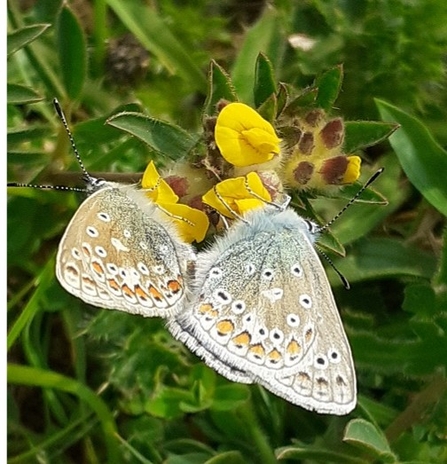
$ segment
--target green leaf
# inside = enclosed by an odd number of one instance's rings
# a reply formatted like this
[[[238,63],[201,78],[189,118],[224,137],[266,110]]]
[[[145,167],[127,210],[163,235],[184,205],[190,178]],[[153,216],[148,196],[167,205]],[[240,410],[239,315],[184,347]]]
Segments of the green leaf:
[[[360,149],[374,145],[386,139],[398,129],[400,125],[393,123],[387,123],[375,121],[344,121],[345,131],[344,151],[348,154]]]
[[[246,460],[239,451],[227,451],[218,454],[218,455],[207,460],[204,464],[246,464]]]
[[[8,147],[41,139],[41,138],[50,136],[52,132],[49,126],[34,125],[29,127],[18,129],[8,130],[7,137]]]
[[[28,44],[32,42],[45,32],[52,24],[34,24],[36,25],[26,26],[8,34],[7,39],[7,53],[8,57],[14,53]]]
[[[207,83],[203,73],[192,60],[189,53],[171,32],[166,22],[162,20],[155,10],[141,2],[123,2],[120,0],[107,0],[108,4],[114,12],[129,30],[141,43],[145,48],[156,56],[160,61],[171,73],[181,75],[195,89],[205,94],[207,87]]]
[[[426,283],[419,283],[415,284],[410,284],[405,287],[405,298],[402,307],[403,310],[423,317],[431,317],[435,314],[436,308],[435,301],[436,299],[434,289]]]
[[[318,89],[314,87],[310,87],[305,89],[296,96],[291,99],[287,104],[284,109],[284,113],[287,115],[292,116],[296,115],[296,113],[300,114],[303,110],[308,108],[315,107],[315,100],[318,93]]]
[[[193,400],[191,392],[177,388],[167,387],[161,387],[153,396],[146,401],[145,407],[145,411],[156,417],[165,418],[172,418],[180,416],[183,414],[183,406],[190,404],[192,404]]]
[[[35,103],[39,101],[43,100],[44,97],[40,96],[37,92],[30,88],[22,85],[9,83],[7,85],[7,104],[26,104]]]
[[[390,137],[390,144],[397,155],[405,173],[412,183],[431,204],[447,217],[447,185],[445,175],[447,171],[447,153],[434,139],[423,123],[396,107],[384,101],[376,100],[376,104],[383,120],[400,124],[401,128]]]
[[[289,97],[289,93],[286,85],[285,84],[280,82],[278,85],[279,88],[276,96],[277,98],[277,116],[279,116],[283,111],[287,103]]]
[[[261,53],[257,56],[255,71],[254,94],[254,99],[255,107],[258,108],[273,96],[275,96],[277,90],[276,85],[276,80],[274,70],[272,64],[265,54]],[[276,117],[276,110],[274,115]]]
[[[436,269],[436,260],[433,255],[422,251],[409,245],[405,244],[398,240],[386,238],[370,238],[357,240],[348,251],[346,258],[334,260],[334,263],[339,271],[351,282],[380,278],[410,276],[430,279],[433,275]]]
[[[275,454],[277,459],[280,460],[284,459],[302,462],[308,460],[323,463],[335,463],[358,464],[367,464],[369,461],[356,457],[334,451],[326,450],[322,447],[304,446],[288,446],[277,449]]]
[[[252,105],[254,101],[253,89],[255,84],[255,65],[260,53],[263,52],[274,62],[273,56],[276,55],[275,45],[281,28],[280,18],[276,10],[272,8],[266,8],[263,15],[257,23],[250,29],[246,33],[242,47],[237,56],[231,74],[233,82],[240,100],[247,104]]]
[[[239,406],[241,402],[242,403],[247,401],[250,397],[250,393],[249,388],[245,385],[233,383],[218,386],[215,390],[212,407],[213,410],[218,410],[223,411],[228,410],[232,410]]]
[[[185,156],[193,147],[197,141],[186,131],[181,128],[170,123],[155,119],[140,113],[128,112],[121,112],[111,117],[107,120],[107,124],[120,129],[138,138],[144,142],[155,151],[166,155],[173,159],[178,159]]]
[[[376,428],[373,424],[363,419],[355,419],[350,421],[346,427],[343,440],[344,441],[363,450],[369,454],[378,457],[382,457],[386,456],[392,457],[393,455],[386,439],[382,432]]]
[[[78,381],[52,371],[13,364],[8,364],[8,368],[7,375],[9,383],[46,388],[52,388],[70,393],[76,395],[90,407],[97,415],[102,427],[107,447],[108,458],[107,462],[114,463],[120,462],[119,458],[120,454],[116,437],[118,431],[112,414],[104,401],[93,391]]]
[[[339,94],[343,79],[343,66],[338,65],[322,74],[321,76],[317,78],[315,85],[318,89],[316,100],[316,106],[327,111],[331,110]]]
[[[86,78],[87,72],[86,40],[82,29],[77,18],[69,7],[64,6],[61,10],[57,18],[56,26],[57,38],[57,44],[59,57],[60,67],[65,88],[67,93],[72,100],[76,100],[80,95]]]
[[[263,102],[263,103],[257,110],[257,111],[261,116],[272,124],[274,123],[276,118],[277,112],[277,99],[276,94],[271,94],[269,98]]]
[[[222,99],[230,101],[230,102],[237,101],[237,98],[234,86],[229,75],[218,63],[213,60],[211,60],[208,76],[208,84],[209,88],[206,101],[204,105],[203,113],[207,115],[214,115],[216,111],[216,104]]]

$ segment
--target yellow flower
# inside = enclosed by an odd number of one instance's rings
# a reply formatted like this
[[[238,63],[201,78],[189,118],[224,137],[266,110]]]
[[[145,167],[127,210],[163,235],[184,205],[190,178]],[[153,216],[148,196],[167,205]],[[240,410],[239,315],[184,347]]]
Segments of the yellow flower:
[[[171,220],[175,225],[180,235],[186,242],[190,243],[194,241],[200,242],[204,239],[209,226],[209,221],[207,215],[202,211],[184,204],[174,203],[157,203],[161,210],[166,213]]]
[[[141,181],[143,189],[146,189],[146,196],[156,203],[162,202],[163,203],[178,203],[179,198],[174,192],[167,182],[161,178],[152,160],[146,168]]]
[[[244,215],[247,211],[264,206],[267,202],[271,202],[271,196],[263,184],[258,174],[252,172],[246,175],[248,176],[227,179],[219,183],[211,189],[202,197],[202,201],[223,215],[229,218],[233,218]]]
[[[178,203],[179,198],[165,180],[161,178],[152,160],[144,172],[142,180],[142,188],[146,190],[146,194],[167,216],[175,225],[180,235],[185,241],[190,243],[194,241],[199,242],[203,240],[208,229],[209,223],[207,215],[201,210],[182,204]]]
[[[242,103],[230,103],[222,109],[217,118],[215,130],[215,137],[216,143],[224,159],[235,166],[241,167],[259,164],[272,160],[275,156],[279,154],[279,144],[281,140],[278,138],[272,125],[264,119],[254,110],[248,106]]]
[[[346,171],[343,177],[342,182],[344,184],[350,184],[355,182],[359,178],[360,174],[361,158],[357,156],[347,156],[348,163],[348,167],[347,165]]]

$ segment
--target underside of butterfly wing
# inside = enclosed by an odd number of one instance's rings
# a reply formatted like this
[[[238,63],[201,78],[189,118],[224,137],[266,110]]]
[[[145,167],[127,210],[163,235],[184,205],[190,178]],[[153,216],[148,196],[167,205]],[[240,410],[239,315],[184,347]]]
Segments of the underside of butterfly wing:
[[[227,372],[235,369],[244,373],[243,379],[251,379],[294,404],[323,413],[346,414],[355,406],[356,397],[355,374],[350,349],[324,269],[307,234],[303,231],[303,221],[292,212],[281,224],[263,223],[255,220],[254,225],[240,226],[235,233],[231,231],[208,252],[200,254],[198,258],[194,295],[186,310],[176,316],[174,336],[182,335],[188,347],[224,376],[238,381]]]
[[[68,226],[60,243],[57,257],[56,274],[63,287],[69,292],[92,305],[147,316],[170,316],[182,308],[186,290],[185,278],[187,261],[193,254],[188,245],[181,243],[167,223],[162,221],[160,214],[147,198],[148,211],[143,209],[134,196],[144,194],[129,186],[123,187],[104,187],[90,196],[82,203]]]

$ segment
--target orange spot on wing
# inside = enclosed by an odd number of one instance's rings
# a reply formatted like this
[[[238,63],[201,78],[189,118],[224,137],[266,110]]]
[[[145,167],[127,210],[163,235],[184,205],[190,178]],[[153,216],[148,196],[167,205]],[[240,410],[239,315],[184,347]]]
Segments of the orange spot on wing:
[[[115,279],[108,279],[107,282],[110,288],[114,289],[115,290],[120,290],[119,284],[117,283]]]
[[[267,356],[272,360],[272,361],[277,362],[281,360],[282,356],[276,349],[273,349],[273,350],[269,352]]]
[[[134,297],[135,296],[134,292],[130,289],[130,287],[125,284],[122,287],[122,292],[128,296],[130,297]]]
[[[243,332],[236,336],[232,339],[233,343],[239,346],[242,346],[250,344],[251,338],[248,332]]]
[[[234,330],[234,324],[229,320],[222,320],[216,324],[217,332],[218,330],[219,335],[226,335],[230,333]]]
[[[92,261],[92,267],[95,272],[99,275],[103,275],[104,274],[104,270],[103,268],[98,262],[94,261],[93,263]]]
[[[140,299],[147,300],[149,297],[147,293],[138,285],[135,288],[135,293]]]
[[[211,304],[201,304],[199,308],[198,309],[199,314],[204,316],[213,318],[217,317],[218,314],[217,310],[215,310]]]
[[[152,285],[150,285],[148,289],[150,296],[154,299],[158,301],[162,301],[163,299],[161,292],[160,292]]]
[[[264,347],[260,344],[255,344],[257,345],[252,345],[249,350],[249,352],[259,358],[263,357],[265,355],[265,351]]]
[[[178,293],[182,288],[181,284],[176,280],[169,280],[167,284],[168,289],[174,294]]]
[[[295,357],[300,353],[302,348],[296,340],[291,340],[287,346],[286,350],[288,354],[292,357]]]

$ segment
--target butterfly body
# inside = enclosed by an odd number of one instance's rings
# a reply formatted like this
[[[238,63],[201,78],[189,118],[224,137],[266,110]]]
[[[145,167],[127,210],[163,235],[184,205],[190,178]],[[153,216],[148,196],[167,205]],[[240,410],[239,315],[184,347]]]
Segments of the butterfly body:
[[[289,401],[308,409],[324,413],[345,414],[354,408],[356,400],[355,373],[350,349],[326,274],[314,247],[317,226],[299,216],[290,208],[283,209],[267,206],[250,212],[245,218],[246,222],[240,221],[229,229],[223,237],[218,238],[210,250],[198,254],[191,299],[186,308],[168,323],[168,328],[194,352],[203,358],[206,363],[231,380],[247,383],[256,382]]]
[[[145,195],[143,190],[138,190],[135,186],[102,181],[92,178],[87,178],[87,190],[92,192],[80,206],[68,225],[60,242],[56,262],[56,274],[59,281],[66,290],[86,302],[96,306],[123,311],[144,316],[170,316],[182,308],[186,292],[186,275],[188,262],[194,260],[195,256],[190,246],[181,241],[174,227],[164,215]]]

